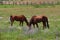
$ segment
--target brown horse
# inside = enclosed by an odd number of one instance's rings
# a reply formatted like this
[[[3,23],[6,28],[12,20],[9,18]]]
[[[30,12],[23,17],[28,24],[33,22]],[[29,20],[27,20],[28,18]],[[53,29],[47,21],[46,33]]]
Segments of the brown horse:
[[[48,19],[46,16],[32,16],[32,18],[30,20],[29,25],[29,29],[31,29],[31,25],[33,25],[35,29],[35,24],[37,27],[38,29],[38,26],[39,28],[38,23],[42,22],[43,24],[43,29],[47,27],[49,28]]]
[[[24,15],[16,16],[11,15],[10,17],[11,25],[12,26],[14,21],[19,21],[21,26],[23,26],[23,22],[25,21],[28,26],[28,22],[25,16]]]

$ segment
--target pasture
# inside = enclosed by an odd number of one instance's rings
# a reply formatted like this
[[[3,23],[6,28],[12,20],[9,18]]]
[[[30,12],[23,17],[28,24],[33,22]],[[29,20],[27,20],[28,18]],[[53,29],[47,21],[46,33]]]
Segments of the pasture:
[[[50,5],[46,6],[42,6],[41,4],[41,6],[37,8],[33,6],[29,5],[0,5],[0,40],[60,40],[60,5],[48,6]],[[21,15],[21,14],[25,15],[28,20],[29,21],[32,16],[35,15],[46,15],[48,17],[49,21],[50,29],[47,29],[47,28],[44,30],[43,31],[42,24],[43,23],[39,23],[39,31],[36,27],[34,30],[33,26],[31,32],[28,31],[28,28],[26,24],[24,22],[24,26],[23,27],[19,25],[19,22],[15,21],[13,26],[11,28],[10,26],[10,22],[9,18],[11,14],[14,15]],[[36,5],[35,4],[35,6],[36,6]]]

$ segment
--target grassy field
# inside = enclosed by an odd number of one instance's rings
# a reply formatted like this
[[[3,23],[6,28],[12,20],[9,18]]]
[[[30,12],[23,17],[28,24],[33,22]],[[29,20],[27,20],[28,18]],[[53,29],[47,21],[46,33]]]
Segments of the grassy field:
[[[37,8],[35,6],[27,5],[19,5],[21,6],[17,5],[0,5],[0,40],[60,40],[60,5],[48,6],[42,6],[42,5]],[[28,33],[28,31],[26,34],[27,29],[26,31],[27,27],[26,23],[25,25],[25,22],[23,27],[19,26],[19,22],[17,22],[15,21],[13,26],[14,27],[10,28],[10,23],[9,19],[10,15],[21,15],[22,14],[26,16],[29,21],[30,19],[33,15],[46,15],[48,17],[49,21],[50,29],[47,29],[47,28],[44,30],[43,31],[42,24],[43,23],[39,23],[39,30],[36,31],[35,29],[37,28],[34,29],[34,28],[31,29],[35,31],[32,33]]]

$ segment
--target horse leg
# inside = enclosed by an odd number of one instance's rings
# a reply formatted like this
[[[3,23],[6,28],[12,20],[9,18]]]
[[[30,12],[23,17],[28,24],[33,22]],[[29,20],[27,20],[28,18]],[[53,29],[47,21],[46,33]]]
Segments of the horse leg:
[[[22,22],[22,27],[23,25],[23,20]]]
[[[36,23],[37,28],[39,28],[38,24]]]
[[[13,22],[15,21],[11,21],[11,26],[13,26]]]
[[[21,20],[19,25],[22,26],[23,26],[23,20],[21,23]]]
[[[19,24],[21,27],[21,22]]]
[[[33,24],[34,29],[35,28],[35,24]]]

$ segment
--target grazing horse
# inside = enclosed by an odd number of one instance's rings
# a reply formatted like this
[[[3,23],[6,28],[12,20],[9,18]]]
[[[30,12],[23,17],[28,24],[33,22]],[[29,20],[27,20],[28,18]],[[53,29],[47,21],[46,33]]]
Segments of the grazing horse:
[[[11,26],[12,26],[14,21],[19,21],[21,26],[23,26],[23,22],[25,21],[28,26],[28,22],[25,16],[24,15],[16,16],[11,15],[10,18]]]
[[[33,16],[32,17],[30,20],[29,25],[29,29],[31,29],[31,25],[33,25],[35,29],[35,24],[37,27],[38,28],[39,28],[38,23],[42,22],[43,24],[43,29],[47,27],[49,28],[48,19],[46,16],[35,16],[37,15]]]

